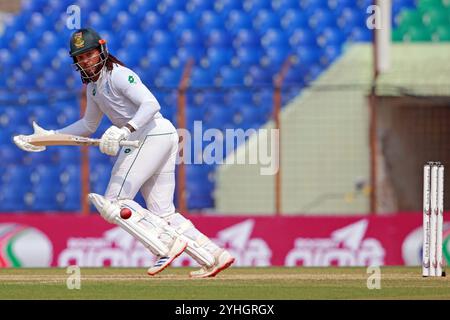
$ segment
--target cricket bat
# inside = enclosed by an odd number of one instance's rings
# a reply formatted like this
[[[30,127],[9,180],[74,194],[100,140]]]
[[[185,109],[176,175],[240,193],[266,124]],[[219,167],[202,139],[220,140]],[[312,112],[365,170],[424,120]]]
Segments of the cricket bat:
[[[98,146],[100,143],[100,139],[89,138],[85,137],[67,134],[53,134],[51,135],[44,135],[40,136],[38,135],[29,139],[28,142],[36,146]],[[122,146],[139,147],[139,141],[137,140],[135,141],[123,140],[118,143]]]

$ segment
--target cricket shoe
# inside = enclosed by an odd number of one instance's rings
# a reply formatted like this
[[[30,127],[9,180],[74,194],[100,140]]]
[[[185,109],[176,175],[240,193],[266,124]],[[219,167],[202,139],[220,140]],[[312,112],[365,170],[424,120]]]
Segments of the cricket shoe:
[[[163,270],[168,266],[170,265],[172,261],[180,255],[187,247],[187,243],[179,238],[176,238],[169,252],[168,256],[159,257],[155,264],[147,270],[148,275],[154,276],[155,275]]]
[[[209,267],[205,265],[200,270],[190,272],[190,277],[195,278],[200,278],[213,277],[223,270],[229,267],[235,260],[228,251],[224,250],[225,249],[220,249],[215,255],[214,253],[215,259],[215,264]]]

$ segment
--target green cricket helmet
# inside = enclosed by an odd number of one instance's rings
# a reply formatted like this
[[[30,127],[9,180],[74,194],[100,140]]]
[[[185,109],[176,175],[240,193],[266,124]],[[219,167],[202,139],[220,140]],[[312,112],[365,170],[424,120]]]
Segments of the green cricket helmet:
[[[108,51],[106,45],[106,41],[100,37],[100,35],[94,30],[90,28],[84,28],[75,31],[72,35],[70,41],[70,50],[69,55],[73,58],[75,67],[80,73],[83,83],[88,83],[99,74],[105,65],[108,57]],[[94,49],[99,49],[100,62],[92,66],[97,68],[96,72],[92,75],[88,75],[85,69],[83,69],[77,60],[77,56]]]

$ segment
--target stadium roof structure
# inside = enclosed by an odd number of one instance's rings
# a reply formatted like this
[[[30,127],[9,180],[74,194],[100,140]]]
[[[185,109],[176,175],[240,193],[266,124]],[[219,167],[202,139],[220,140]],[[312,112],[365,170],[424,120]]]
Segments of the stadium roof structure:
[[[423,43],[403,43],[393,44],[391,55],[391,71],[381,74],[378,78],[376,91],[377,95],[390,96],[450,96],[450,65],[448,62],[450,55],[450,43],[437,43],[425,42]]]

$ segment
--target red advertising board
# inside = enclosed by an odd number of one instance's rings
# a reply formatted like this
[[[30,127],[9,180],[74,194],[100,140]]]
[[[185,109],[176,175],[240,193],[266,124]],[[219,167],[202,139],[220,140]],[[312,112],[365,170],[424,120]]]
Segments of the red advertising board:
[[[402,213],[388,216],[306,217],[302,216],[274,217],[241,216],[237,217],[215,216],[192,216],[191,220],[200,230],[219,244],[229,249],[236,258],[236,266],[330,266],[407,265],[420,265],[422,241],[422,215],[415,213]],[[137,241],[117,226],[108,223],[95,213],[88,217],[66,214],[0,214],[0,267],[66,266],[75,264],[81,266],[147,266],[154,261],[153,255]],[[448,264],[450,247],[450,222],[444,224],[444,254]],[[175,266],[197,264],[188,256],[184,254],[171,264]]]

